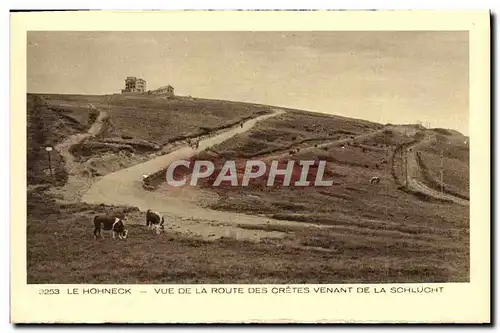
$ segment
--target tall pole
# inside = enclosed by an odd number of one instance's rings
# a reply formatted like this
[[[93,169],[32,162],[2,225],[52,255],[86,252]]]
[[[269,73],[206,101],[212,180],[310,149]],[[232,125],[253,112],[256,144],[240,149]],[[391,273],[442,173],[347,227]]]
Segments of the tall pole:
[[[401,146],[400,156],[401,158],[401,166],[403,179],[403,183],[406,188],[406,165],[404,155],[404,146]]]
[[[384,133],[385,144],[386,156],[385,161],[386,159],[385,168],[385,176],[387,177],[388,172],[387,170],[389,157],[388,150],[388,146],[387,133]],[[385,210],[386,220],[387,218],[388,213],[387,202],[387,182],[385,185]]]
[[[388,210],[387,201],[388,195],[387,186],[387,182],[388,181],[384,182],[384,188],[385,216],[385,221],[386,219],[385,225],[387,229],[388,221]],[[385,177],[387,178],[388,174],[387,170],[388,166],[388,145],[387,134],[384,130],[385,148],[386,153],[385,162],[386,160],[385,167]],[[388,243],[386,240],[386,254],[384,266],[385,266],[385,275],[387,279],[388,275],[388,271],[389,267],[388,262]]]
[[[52,177],[53,177],[53,173],[51,165],[51,155],[52,147],[49,146],[45,148],[46,152],[47,152],[48,160],[50,175]]]
[[[51,164],[51,156],[50,152],[47,152],[49,165],[50,175],[52,178],[53,176],[53,174]]]
[[[405,179],[406,187],[408,187],[409,180],[408,163],[408,156],[409,155],[405,154]],[[408,150],[411,151],[411,149]]]
[[[441,190],[441,194],[443,194],[444,190],[443,176],[444,170],[444,160],[443,151],[441,148],[441,169],[440,176]]]
[[[402,165],[404,176],[404,185],[406,189],[408,185],[408,172],[407,167],[408,169],[407,162],[407,157],[402,147]]]

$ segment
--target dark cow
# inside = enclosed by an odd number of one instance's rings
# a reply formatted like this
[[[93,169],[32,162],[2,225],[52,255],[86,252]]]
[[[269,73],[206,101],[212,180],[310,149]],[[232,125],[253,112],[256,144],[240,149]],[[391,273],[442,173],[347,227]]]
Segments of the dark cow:
[[[97,238],[97,235],[100,235],[103,239],[102,231],[108,232],[112,232],[112,238],[115,239],[117,235],[121,239],[126,239],[129,231],[125,227],[123,220],[117,217],[113,216],[102,215],[94,216],[94,238]]]
[[[164,231],[164,223],[165,221],[163,216],[156,212],[154,212],[148,209],[146,213],[146,224],[147,228],[159,235],[160,231]]]

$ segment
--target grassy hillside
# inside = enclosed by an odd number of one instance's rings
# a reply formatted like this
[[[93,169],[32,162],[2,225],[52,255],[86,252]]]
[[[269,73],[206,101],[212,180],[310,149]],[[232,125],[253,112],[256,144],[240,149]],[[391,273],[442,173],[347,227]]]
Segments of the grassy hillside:
[[[468,138],[457,132],[442,130],[438,131],[433,142],[421,148],[418,158],[422,171],[422,179],[425,184],[435,189],[440,189],[441,151],[443,155],[443,162],[444,174],[443,172],[444,191],[462,198],[469,198],[469,153]],[[447,134],[443,135],[443,131]]]
[[[200,186],[217,192],[220,196],[220,201],[211,208],[269,214],[304,221],[298,214],[308,215],[310,222],[316,222],[315,216],[340,214],[339,223],[346,216],[357,218],[401,219],[401,223],[411,222],[418,223],[423,219],[438,224],[443,222],[435,210],[452,211],[429,197],[418,197],[400,190],[401,181],[397,179],[402,173],[402,164],[397,162],[398,148],[420,141],[426,135],[425,129],[402,130],[394,127],[382,130],[382,125],[356,120],[317,114],[303,114],[297,111],[279,116],[257,125],[250,131],[203,152],[193,159],[211,160],[217,169],[213,176],[200,182]],[[229,182],[223,182],[220,187],[210,187],[226,159],[235,159],[240,181],[248,158],[266,160],[269,167],[271,159],[278,159],[282,168],[288,161],[311,160],[326,160],[325,178],[333,181],[333,187],[309,187],[303,188],[278,186],[266,187],[267,172],[261,179],[251,180],[249,188],[231,187]],[[456,140],[449,141],[438,135],[438,144],[426,145],[421,148],[421,155],[425,157],[440,149],[440,144],[448,147],[445,182],[451,188],[462,188],[468,192],[468,161],[468,147]],[[445,218],[451,222],[458,221],[458,225],[468,224],[467,208],[455,208],[457,213]],[[332,143],[347,138],[354,138],[349,142],[322,147],[315,147],[319,144]],[[382,178],[380,185],[371,185],[369,179],[375,176]],[[317,168],[312,167],[309,172],[308,180],[314,180]],[[435,175],[437,171],[435,164],[425,168]]]
[[[381,282],[469,282],[469,208],[401,191],[397,178],[402,172],[396,158],[397,148],[420,140],[427,134],[422,128],[398,129],[360,120],[289,110],[286,114],[259,123],[251,130],[202,153],[198,158],[213,160],[218,170],[227,159],[235,159],[240,173],[249,158],[267,160],[278,159],[283,164],[290,160],[327,160],[325,178],[333,180],[333,187],[304,187],[266,186],[264,179],[252,180],[249,187],[211,187],[206,179],[200,186],[218,195],[210,207],[214,209],[263,215],[261,225],[239,225],[239,229],[287,232],[284,239],[265,238],[256,243],[224,238],[208,241],[172,232],[155,237],[142,226],[130,226],[130,237],[126,242],[93,240],[91,220],[98,212],[137,213],[133,208],[78,204],[58,204],[40,190],[31,190],[28,194],[28,283],[312,283]],[[147,156],[159,146],[235,124],[243,119],[269,112],[269,107],[229,102],[181,98],[172,100],[150,97],[118,96],[45,96],[48,106],[40,96],[31,96],[28,119],[28,155],[38,162],[44,159],[39,147],[59,142],[69,135],[85,131],[93,116],[86,106],[89,102],[111,114],[105,132],[97,138],[87,141],[72,151],[84,160],[102,164],[101,169],[111,172],[110,164],[120,161],[119,168],[135,162],[133,154]],[[442,145],[447,147],[448,182],[458,190],[464,189],[465,175],[468,170],[468,148],[460,145],[457,134],[438,129],[435,143],[421,147],[422,162],[435,178],[435,155]],[[266,225],[266,217],[329,226],[319,229],[297,226]],[[32,164],[33,175],[43,174],[43,162]],[[369,181],[374,175],[381,178],[380,184],[372,185]],[[312,166],[308,178],[313,181],[317,170]],[[115,159],[99,158],[106,153]],[[65,172],[59,160],[58,170]],[[127,161],[120,151],[127,151]]]
[[[45,148],[47,146],[54,146],[70,135],[84,132],[88,127],[88,111],[80,108],[75,108],[71,110],[50,106],[44,98],[32,94],[28,94],[27,99],[27,180],[28,184],[38,184],[54,182],[60,184],[66,181],[67,176],[64,166],[64,162],[61,157],[55,150],[51,152],[53,170],[55,176],[53,180],[50,176],[48,158]]]
[[[149,96],[105,95],[99,96],[77,95],[28,94],[27,110],[28,138],[28,184],[36,184],[54,181],[50,177],[48,171],[48,161],[44,147],[48,145],[55,145],[71,135],[85,132],[98,115],[90,106],[90,104],[109,114],[104,131],[97,137],[87,139],[71,148],[72,154],[82,163],[88,161],[91,174],[100,175],[143,160],[151,153],[160,153],[164,145],[208,133],[237,124],[243,120],[270,112],[269,107],[250,104],[215,100],[184,98],[167,99]],[[63,185],[67,178],[61,157],[54,150],[53,155],[53,164],[56,171],[55,182]],[[112,165],[103,165],[110,161]]]
[[[456,236],[463,243],[468,237],[464,232],[457,236],[450,235],[445,244],[441,242],[447,224],[427,234],[418,235],[419,225],[409,226],[404,230],[384,232],[375,228],[359,228],[356,233],[346,233],[346,227],[327,233],[298,228],[278,228],[300,241],[305,246],[318,246],[331,250],[326,252],[283,245],[280,241],[269,239],[256,243],[224,238],[213,241],[192,238],[173,232],[155,237],[142,226],[129,226],[130,236],[126,241],[93,240],[91,221],[95,214],[105,212],[127,213],[134,209],[80,204],[60,205],[36,193],[29,198],[27,238],[27,283],[146,283],[150,284],[183,283],[311,283],[426,282],[468,281],[468,276],[466,255],[460,251],[462,243],[456,242]],[[241,228],[256,228],[242,225]],[[385,243],[391,236],[393,241]]]
[[[270,107],[258,106],[242,103],[202,99],[195,99],[180,97],[169,99],[145,95],[120,95],[91,96],[71,95],[43,95],[53,105],[68,109],[78,108],[82,106],[87,107],[90,102],[97,108],[109,112],[112,126],[103,137],[127,138],[143,140],[161,145],[189,136],[197,136],[257,115],[268,113]]]
[[[266,186],[266,178],[251,180],[249,188],[231,187],[228,182],[218,187],[210,187],[214,177],[202,181],[201,186],[220,195],[218,201],[211,205],[212,209],[262,214],[279,219],[334,226],[315,235],[302,232],[303,244],[339,251],[339,260],[348,260],[348,249],[365,249],[377,256],[381,256],[410,270],[413,264],[401,264],[408,251],[412,251],[412,258],[428,258],[413,272],[417,275],[427,270],[443,269],[459,280],[468,278],[468,246],[469,208],[439,201],[426,196],[418,196],[402,191],[394,175],[402,174],[401,165],[393,165],[396,148],[421,140],[428,133],[423,129],[400,130],[395,126],[379,131],[375,135],[356,137],[367,132],[380,130],[382,126],[354,120],[346,120],[318,115],[303,117],[297,114],[288,114],[257,126],[251,131],[201,154],[198,158],[213,160],[218,171],[226,159],[235,157],[239,174],[243,173],[245,160],[250,156],[254,158],[272,159],[273,155],[265,147],[271,146],[273,150],[281,152],[286,147],[285,154],[277,155],[283,168],[289,160],[327,160],[327,167],[324,178],[334,181],[331,187],[304,187]],[[463,162],[468,156],[468,151],[456,141],[445,140],[441,143],[450,148],[447,153],[451,162],[446,164],[448,176],[445,180],[448,184],[465,189],[466,179],[462,175],[468,174],[468,165]],[[322,148],[314,148],[315,141],[293,144],[297,141],[322,136],[334,133],[330,139],[320,139],[319,144],[352,136],[356,140],[340,145],[335,144]],[[423,146],[423,154],[430,154],[431,149],[440,149],[438,146]],[[373,185],[368,181],[375,176],[381,177],[381,184]],[[308,179],[314,181],[316,169],[311,168]],[[293,153],[286,153],[290,147],[294,149]],[[429,170],[434,170],[436,165],[429,165]],[[447,258],[443,267],[442,258]],[[306,145],[313,149],[305,150]]]
[[[197,158],[212,160],[218,172],[227,158],[234,158],[240,175],[244,170],[245,163],[248,158],[266,160],[269,166],[270,160],[278,158],[283,168],[288,161],[311,160],[323,160],[327,162],[325,178],[333,181],[333,186],[320,188],[316,187],[301,188],[293,187],[267,187],[265,183],[267,173],[259,180],[252,180],[248,188],[234,188],[223,182],[221,187],[215,188],[209,186],[216,176],[201,182],[201,186],[219,193],[221,200],[212,208],[258,213],[281,214],[293,218],[292,214],[313,214],[309,216],[325,214],[339,214],[362,218],[368,217],[384,219],[400,216],[405,222],[410,217],[416,223],[424,217],[420,214],[427,214],[426,219],[433,219],[437,216],[431,205],[435,203],[430,197],[419,198],[400,190],[402,170],[398,148],[420,141],[426,135],[425,129],[401,129],[396,126],[390,126],[384,130],[382,125],[351,119],[315,114],[303,115],[297,112],[280,116],[260,124],[250,131],[200,154]],[[449,163],[445,164],[448,176],[445,180],[451,187],[468,186],[468,164],[462,161],[468,158],[468,148],[462,146],[456,141],[445,140],[440,143],[447,146]],[[440,148],[439,144],[422,146],[422,156],[427,156]],[[459,213],[450,217],[450,221],[457,219],[467,224],[467,211],[459,208]],[[371,185],[369,179],[375,176],[381,177],[380,185]],[[317,169],[311,168],[308,178],[314,181]],[[336,144],[334,142],[352,137],[352,141]],[[436,165],[431,165],[427,169],[436,172]],[[321,147],[316,145],[330,143],[332,145]],[[310,217],[311,222],[315,221],[314,217]],[[439,217],[435,223],[440,223]]]
[[[382,125],[374,123],[336,116],[327,116],[323,114],[299,111],[290,109],[287,113],[258,124],[250,132],[237,136],[233,139],[225,142],[212,149],[219,157],[243,157],[247,158],[252,157],[259,157],[270,153],[290,150],[339,139],[347,138],[380,129]]]

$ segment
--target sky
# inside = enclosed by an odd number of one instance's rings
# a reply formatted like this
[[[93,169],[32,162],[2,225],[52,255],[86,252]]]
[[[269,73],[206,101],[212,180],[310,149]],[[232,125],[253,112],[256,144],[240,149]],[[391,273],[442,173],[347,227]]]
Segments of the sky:
[[[175,87],[175,94],[267,104],[339,115],[384,123],[403,123],[430,122],[431,127],[452,128],[468,136],[469,116],[469,53],[468,32],[386,32],[382,31],[350,32],[328,31],[306,32],[132,32],[28,32],[27,59],[27,88],[29,93],[100,94],[119,93],[123,87],[126,76],[137,76],[146,80],[148,90],[169,84]]]

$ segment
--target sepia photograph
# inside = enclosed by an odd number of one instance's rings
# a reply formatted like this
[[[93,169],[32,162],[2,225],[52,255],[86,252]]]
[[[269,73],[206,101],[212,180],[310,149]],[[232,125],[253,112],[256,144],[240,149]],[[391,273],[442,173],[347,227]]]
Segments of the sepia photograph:
[[[330,283],[469,282],[469,240],[468,33],[463,31],[259,32],[39,32],[27,34],[27,283]]]
[[[488,322],[490,229],[489,44],[488,12],[415,12],[253,11],[99,12],[17,13],[12,18],[11,184],[12,209],[26,214],[11,216],[11,251],[12,310],[15,322],[114,323],[291,323]]]

